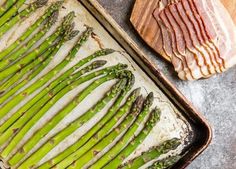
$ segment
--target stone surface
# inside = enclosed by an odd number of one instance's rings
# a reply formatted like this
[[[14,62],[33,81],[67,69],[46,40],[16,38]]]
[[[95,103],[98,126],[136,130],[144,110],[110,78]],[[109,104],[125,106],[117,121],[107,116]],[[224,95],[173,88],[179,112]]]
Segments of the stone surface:
[[[135,41],[140,47],[149,57],[153,61],[155,62],[158,68],[162,70],[165,74],[194,105],[196,107],[202,112],[212,125],[214,134],[212,143],[207,150],[188,167],[188,169],[236,169],[236,66],[223,74],[218,75],[206,80],[201,80],[194,82],[184,82],[178,79],[171,65],[167,63],[162,59],[161,59],[141,40],[132,27],[129,21],[130,14],[135,0],[98,0],[122,27]]]

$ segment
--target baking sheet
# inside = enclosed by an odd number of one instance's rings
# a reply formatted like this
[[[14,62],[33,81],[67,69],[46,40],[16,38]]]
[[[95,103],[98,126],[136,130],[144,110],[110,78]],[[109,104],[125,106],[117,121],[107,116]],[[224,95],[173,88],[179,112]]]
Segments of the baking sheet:
[[[76,11],[76,19],[75,17],[76,28],[82,32],[85,30],[85,25],[93,26],[96,38],[90,38],[88,42],[81,49],[72,63],[67,66],[61,73],[63,72],[75,64],[83,58],[102,48],[111,48],[118,51],[108,56],[98,58],[99,60],[104,59],[108,61],[107,66],[115,65],[120,62],[128,64],[130,69],[135,74],[136,80],[134,88],[138,87],[142,87],[142,93],[145,97],[150,92],[154,92],[155,98],[154,106],[160,107],[162,111],[161,120],[146,139],[128,159],[134,158],[134,157],[139,155],[150,147],[161,143],[166,140],[176,137],[181,139],[182,143],[177,150],[170,152],[172,154],[178,154],[182,152],[187,143],[192,129],[190,125],[175,106],[171,102],[156,85],[133,60],[129,54],[121,47],[99,23],[83,6],[81,3],[75,0],[66,0],[60,12],[60,20],[68,13],[71,11]],[[86,112],[93,104],[97,102],[114,82],[114,81],[105,84],[96,89],[96,92],[94,92],[79,105],[43,139],[39,142],[31,152],[32,152],[43,144],[52,135],[63,128],[77,117]],[[29,138],[33,132],[46,123],[47,119],[51,117],[75,96],[80,91],[89,84],[92,82],[90,82],[83,84],[67,94],[50,109],[46,115],[33,127],[19,144],[18,147],[24,143]],[[47,159],[59,153],[72,144],[92,126],[96,122],[103,116],[109,106],[107,106],[104,110],[99,113],[85,125],[79,129],[66,139],[48,154],[41,162],[47,161]],[[39,10],[25,21],[16,26],[5,35],[3,40],[0,41],[1,44],[0,49],[4,48],[13,42],[16,38],[20,36],[21,34],[36,18],[41,16],[46,8],[44,8]],[[64,58],[78,38],[78,37],[66,43],[58,53],[48,67],[43,71],[33,80],[28,85],[34,82],[44,74],[46,73]],[[33,96],[27,98],[15,108],[14,107],[13,112]],[[11,111],[0,123],[0,124],[5,120],[11,116]],[[49,0],[49,4],[55,1],[56,0]],[[52,33],[51,30],[48,35]],[[39,89],[35,94],[41,90]],[[56,24],[59,25],[60,21]],[[165,156],[161,156],[162,159]],[[55,30],[56,25],[54,27]]]

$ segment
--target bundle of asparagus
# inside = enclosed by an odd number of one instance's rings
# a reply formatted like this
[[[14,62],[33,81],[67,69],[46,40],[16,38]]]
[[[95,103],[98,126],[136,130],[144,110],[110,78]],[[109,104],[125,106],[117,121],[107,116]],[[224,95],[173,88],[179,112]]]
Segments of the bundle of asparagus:
[[[12,52],[14,50],[17,48],[19,48],[19,44],[21,48],[22,46],[24,41],[28,38],[37,30],[40,25],[45,24],[45,22],[48,22],[48,17],[52,17],[51,14],[52,16],[54,12],[58,11],[61,6],[63,2],[64,1],[57,1],[56,3],[52,4],[42,16],[32,25],[14,42],[8,47],[2,51],[0,53],[0,59],[2,59]],[[37,41],[35,38],[35,42]],[[39,38],[40,40],[40,37],[36,37]],[[31,37],[30,39],[32,39]]]
[[[173,139],[165,142],[159,146],[152,148],[138,157],[124,164],[123,161],[141,145],[160,119],[160,109],[152,107],[154,100],[154,93],[149,93],[145,100],[141,93],[141,88],[137,88],[130,93],[135,83],[135,76],[131,71],[127,70],[128,66],[125,64],[119,63],[115,65],[104,67],[108,61],[103,59],[97,60],[99,58],[104,56],[111,57],[115,50],[107,48],[98,50],[90,55],[79,60],[76,64],[65,71],[63,70],[67,65],[73,61],[79,51],[88,40],[93,31],[91,27],[86,26],[86,30],[79,35],[78,39],[66,57],[49,71],[44,75],[38,76],[40,72],[46,68],[66,42],[77,36],[80,31],[74,30],[75,25],[73,21],[75,13],[71,12],[65,16],[60,26],[48,37],[35,47],[35,44],[43,39],[58,19],[59,10],[63,3],[63,0],[59,0],[51,4],[45,11],[43,15],[33,22],[29,29],[22,33],[22,35],[6,48],[0,51],[0,119],[4,120],[0,125],[0,156],[10,167],[22,169],[37,168],[43,169],[56,168],[64,169],[65,168],[138,168],[150,161],[158,158],[159,156],[177,148],[180,143],[180,139]],[[48,0],[36,0],[20,11],[25,0],[11,0],[3,3],[0,9],[0,38],[10,29],[15,25],[31,15],[37,9],[46,5]],[[106,91],[102,98],[98,101],[83,114],[45,140],[39,148],[34,149],[37,144],[52,130],[78,106],[83,102],[102,85],[106,85],[109,82],[116,82],[113,86]],[[43,163],[39,163],[49,152],[92,119],[97,114],[104,110],[110,103],[110,106],[102,117],[85,133],[69,146],[63,149],[65,150]],[[41,120],[53,106],[69,92],[81,86],[83,84],[88,84],[85,88],[74,96],[71,101],[60,109],[36,130],[31,131],[37,122]],[[170,158],[159,160],[153,164],[152,168],[165,168],[171,166],[179,159],[171,156]],[[18,107],[18,104],[33,94],[35,95],[25,103]],[[37,80],[26,87],[27,84],[34,79],[38,79]],[[28,140],[23,139],[25,136],[29,136]],[[57,74],[61,76],[53,77]],[[7,115],[11,112],[11,116]]]
[[[126,94],[132,87],[133,83],[131,79],[130,83],[125,87],[119,96],[103,118],[90,130],[84,135],[74,144],[68,148],[63,152],[57,156],[47,162],[46,162],[39,167],[41,169],[46,168],[50,168],[56,165],[71,154],[77,150],[87,142],[92,139],[93,139],[93,136],[100,137],[100,138],[106,134],[122,117],[125,113],[127,113],[138,96],[140,92],[140,88],[137,89],[132,92],[126,101],[124,105],[120,107],[120,105]]]
[[[0,37],[4,34],[11,28],[19,21],[22,20],[22,19],[27,17],[38,8],[42,7],[43,6],[47,3],[48,0],[38,0],[34,2],[27,7],[27,8],[20,12],[12,18],[11,19],[12,14],[7,14],[7,13],[3,15],[0,19],[0,24],[1,22],[0,27],[1,25],[0,30]],[[13,14],[13,11],[12,12]]]
[[[36,9],[46,4],[48,0],[38,0],[33,3],[26,9],[20,12],[18,12],[18,11],[23,4],[24,4],[26,0],[18,0],[14,5],[14,1],[16,0],[10,0],[10,2],[4,4],[2,10],[0,11],[0,15],[2,15],[0,18],[0,24],[1,28],[4,24],[7,27],[1,30],[3,30],[5,32],[1,33],[1,35],[7,31],[7,28],[9,29],[10,28],[16,23],[23,17],[27,17],[28,16]],[[12,6],[10,9],[8,8],[11,6]],[[15,17],[12,16],[16,15],[15,16]],[[7,23],[8,22],[10,23]]]

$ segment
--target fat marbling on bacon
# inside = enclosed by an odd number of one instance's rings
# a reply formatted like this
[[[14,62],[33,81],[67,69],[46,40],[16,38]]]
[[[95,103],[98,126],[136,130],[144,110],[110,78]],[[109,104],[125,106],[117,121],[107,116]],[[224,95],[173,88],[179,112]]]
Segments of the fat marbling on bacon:
[[[156,8],[153,14],[160,28],[162,37],[162,48],[160,52],[169,57],[179,77],[184,80],[194,80],[202,78],[207,78],[217,73],[222,73],[231,67],[236,64],[236,27],[230,15],[223,5],[219,0],[159,0],[158,8]]]

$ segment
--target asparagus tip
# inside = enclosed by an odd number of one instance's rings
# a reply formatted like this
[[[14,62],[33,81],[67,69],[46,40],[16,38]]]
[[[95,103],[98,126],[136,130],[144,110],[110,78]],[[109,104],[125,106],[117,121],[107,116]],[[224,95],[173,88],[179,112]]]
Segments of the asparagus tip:
[[[114,49],[106,48],[108,49],[104,49],[105,53],[105,55],[107,55],[115,52],[115,50]]]
[[[135,93],[137,95],[139,95],[141,92],[141,87],[140,87],[136,89],[132,92]]]
[[[36,7],[41,7],[47,4],[48,0],[37,0],[35,3]]]
[[[127,83],[127,88],[130,89],[134,86],[135,82],[135,77],[132,73]]]
[[[72,21],[75,16],[75,12],[73,11],[71,12],[64,17],[63,23],[63,27],[65,30],[67,26],[70,25],[71,25]]]
[[[153,108],[155,109],[151,112],[150,121],[153,125],[157,123],[160,119],[161,112],[159,108]]]
[[[124,69],[128,68],[128,65],[126,64],[118,63],[118,65],[117,65],[120,69]]]
[[[87,28],[82,34],[79,39],[77,43],[79,46],[80,46],[87,41],[88,37],[90,36],[92,32],[92,28]]]
[[[150,107],[153,103],[154,99],[154,93],[152,92],[150,93],[149,93],[146,99],[144,105],[145,103],[145,105]]]
[[[75,30],[71,32],[68,37],[68,40],[71,40],[72,39],[79,34],[80,31],[76,30]]]
[[[94,61],[92,64],[93,68],[96,69],[105,65],[107,62],[106,60],[96,60],[98,61]]]
[[[121,83],[120,81],[121,85],[120,83],[120,88],[124,88],[126,86],[127,80],[128,79],[121,79]]]
[[[172,138],[174,139],[169,140],[164,143],[163,142],[164,148],[168,153],[168,151],[176,149],[181,143],[180,139],[176,138]]]
[[[144,99],[145,98],[141,95],[139,95],[136,100],[134,104],[134,107],[132,108],[139,107],[139,108],[142,107]]]
[[[55,10],[61,7],[64,2],[64,0],[60,0],[56,2],[49,8],[55,9]]]
[[[133,73],[129,70],[123,70],[120,74],[120,78],[126,78],[130,79],[132,77]]]
[[[53,24],[57,21],[59,14],[59,10],[55,10],[52,14],[49,19],[49,23],[52,24]]]

